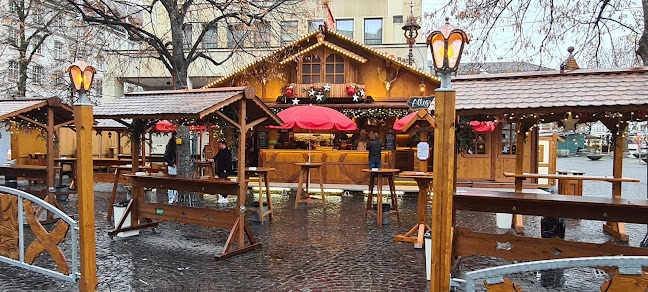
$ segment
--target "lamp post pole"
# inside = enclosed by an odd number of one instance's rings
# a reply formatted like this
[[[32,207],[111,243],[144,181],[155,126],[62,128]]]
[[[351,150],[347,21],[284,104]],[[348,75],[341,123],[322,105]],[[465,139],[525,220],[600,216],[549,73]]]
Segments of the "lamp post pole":
[[[406,39],[407,43],[409,47],[408,61],[408,65],[412,66],[413,56],[413,47],[416,42],[416,38],[418,37],[418,31],[420,28],[416,21],[416,19],[413,15],[413,1],[410,1],[410,14],[406,22],[402,28],[404,31],[404,35]]]
[[[456,29],[449,24],[446,18],[446,25],[441,29],[430,34],[427,40],[427,45],[431,47],[434,60],[435,69],[440,78],[441,84],[435,91],[434,115],[435,119],[434,138],[434,163],[433,168],[434,178],[433,183],[434,195],[432,207],[431,226],[432,237],[431,266],[430,292],[446,292],[450,290],[450,280],[452,256],[452,235],[454,211],[453,206],[453,197],[456,187],[456,155],[455,132],[456,110],[456,92],[451,86],[451,74],[457,71],[464,44],[469,42],[468,37],[462,30]]]
[[[68,68],[73,85],[79,93],[79,98],[78,102],[74,104],[74,122],[76,130],[76,134],[77,164],[76,171],[78,195],[79,221],[80,264],[81,276],[79,282],[79,291],[95,291],[97,287],[98,281],[96,274],[95,220],[94,207],[93,172],[92,138],[93,116],[93,111],[92,106],[87,99],[87,91],[90,87],[95,69],[82,62],[78,62]],[[91,76],[84,76],[83,71],[91,71]],[[84,82],[89,83],[84,86]],[[81,75],[76,75],[80,72]]]

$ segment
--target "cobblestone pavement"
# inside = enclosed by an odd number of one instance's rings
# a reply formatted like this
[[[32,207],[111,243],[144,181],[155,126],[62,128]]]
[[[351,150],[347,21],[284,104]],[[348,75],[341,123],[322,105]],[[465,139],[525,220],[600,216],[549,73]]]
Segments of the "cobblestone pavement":
[[[248,220],[255,238],[264,244],[262,248],[218,262],[213,258],[222,248],[228,234],[226,230],[165,222],[155,229],[143,229],[138,236],[111,239],[107,234],[113,224],[105,220],[108,206],[111,184],[97,183],[95,187],[97,262],[100,291],[383,291],[425,291],[429,289],[425,276],[425,254],[423,249],[414,249],[412,244],[393,242],[394,235],[403,234],[416,224],[416,199],[407,197],[399,199],[402,223],[392,219],[391,224],[378,228],[373,219],[364,220],[364,200],[361,196],[350,197],[328,196],[326,210],[317,204],[293,208],[294,195],[272,194],[275,219],[262,225]],[[77,291],[76,285],[57,280],[18,268],[0,264],[0,291]],[[513,275],[527,287],[533,287],[530,291],[597,291],[601,281],[591,269],[566,271],[562,288],[545,289],[540,287],[537,274]],[[602,232],[601,221],[567,220],[567,239],[600,243],[612,239]],[[568,158],[558,160],[558,169],[584,170],[587,175],[611,175],[611,158],[592,163],[585,158]],[[640,178],[643,182],[624,185],[623,193],[633,198],[646,198],[645,164],[626,158],[624,176]],[[473,212],[458,212],[457,223],[477,231],[507,232],[496,228],[494,214]],[[461,259],[459,277],[466,271],[508,263],[499,259],[477,256]],[[610,196],[611,184],[602,182],[585,182],[585,195]],[[646,225],[628,224],[628,232],[631,236],[631,245],[636,246],[646,232]],[[539,237],[539,217],[525,216],[527,235]],[[77,219],[76,194],[62,204],[67,212]],[[213,197],[206,196],[207,206],[217,207]],[[163,200],[167,193],[158,192],[158,200]],[[231,197],[229,206],[235,206],[235,200]]]

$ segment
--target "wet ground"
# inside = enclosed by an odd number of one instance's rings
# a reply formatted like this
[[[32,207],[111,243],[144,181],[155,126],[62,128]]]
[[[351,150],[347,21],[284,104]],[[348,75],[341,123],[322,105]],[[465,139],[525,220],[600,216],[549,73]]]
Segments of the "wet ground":
[[[402,223],[392,219],[391,224],[379,228],[372,219],[364,220],[364,197],[328,196],[326,210],[315,204],[293,209],[294,195],[272,194],[275,219],[263,225],[248,221],[255,237],[264,244],[262,248],[218,262],[213,256],[220,251],[228,235],[226,230],[162,222],[158,228],[142,230],[138,236],[126,238],[110,238],[106,232],[112,229],[112,223],[105,220],[108,206],[111,184],[95,184],[97,264],[100,291],[384,291],[424,291],[429,289],[425,276],[425,254],[423,249],[414,249],[412,244],[392,241],[394,235],[403,234],[416,224],[416,200],[413,196],[400,199]],[[0,264],[0,291],[77,291],[76,285],[57,280],[18,268]],[[528,288],[524,291],[597,291],[604,278],[591,269],[573,269],[565,272],[564,284],[557,288],[542,288],[537,274],[513,275]],[[600,243],[613,239],[602,231],[602,221],[567,220],[567,239]],[[586,158],[574,157],[558,159],[558,170],[583,170],[588,175],[612,175],[612,159],[607,157],[600,161],[591,161]],[[638,160],[629,158],[624,161],[624,176],[642,179],[642,183],[626,183],[623,188],[624,197],[633,198],[646,198],[646,165]],[[459,212],[457,222],[476,231],[506,232],[495,227],[495,217],[493,213]],[[461,272],[508,263],[499,259],[475,256],[463,259],[460,265]],[[586,196],[611,196],[611,183],[585,181],[584,192]],[[627,230],[631,238],[630,245],[637,246],[646,233],[646,225],[628,224]],[[525,224],[528,236],[539,237],[539,217],[525,216]],[[76,195],[72,195],[63,205],[67,212],[77,218]],[[214,197],[206,196],[208,206],[218,207]],[[160,191],[157,198],[161,200],[167,195]],[[235,206],[235,200],[231,197],[229,206]]]

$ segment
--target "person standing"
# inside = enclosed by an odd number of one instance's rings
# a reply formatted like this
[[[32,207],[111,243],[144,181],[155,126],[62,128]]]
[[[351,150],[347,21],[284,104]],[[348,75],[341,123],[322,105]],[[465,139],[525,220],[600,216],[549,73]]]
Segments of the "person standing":
[[[227,146],[226,141],[220,140],[218,143],[219,150],[217,154],[213,157],[212,162],[216,161],[216,173],[219,178],[227,178],[232,172],[232,155],[230,150]],[[221,203],[227,203],[227,195],[222,195],[218,202]]]
[[[370,141],[367,145],[367,149],[369,153],[369,168],[381,168],[381,158],[382,144],[378,137],[378,133],[374,134],[372,132],[369,136]]]
[[[177,147],[175,139],[175,134],[172,135],[167,144],[165,149],[165,153],[164,158],[167,165],[169,175],[177,175]],[[173,190],[169,189],[168,192],[168,203],[171,204],[177,201],[177,194],[178,194],[177,190]]]

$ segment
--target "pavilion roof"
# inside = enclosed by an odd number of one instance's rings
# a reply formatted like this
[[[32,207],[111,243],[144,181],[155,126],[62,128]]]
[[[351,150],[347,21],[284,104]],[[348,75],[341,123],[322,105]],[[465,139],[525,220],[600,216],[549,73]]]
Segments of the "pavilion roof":
[[[564,72],[556,71],[527,72],[496,74],[463,75],[452,78],[452,86],[457,92],[456,108],[459,115],[474,114],[517,113],[538,113],[571,111],[582,112],[593,112],[601,110],[609,111],[626,112],[642,110],[648,110],[648,67],[619,69],[582,69]]]
[[[47,122],[41,118],[46,116],[48,107],[52,107],[54,114],[54,124],[60,124],[65,123],[73,120],[73,110],[58,98],[54,97],[46,99],[20,99],[0,100],[0,121],[10,119],[15,117],[20,118],[20,116],[29,118],[46,124]]]

